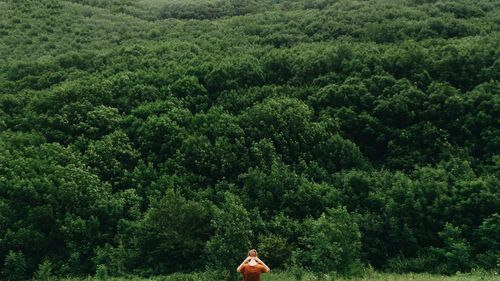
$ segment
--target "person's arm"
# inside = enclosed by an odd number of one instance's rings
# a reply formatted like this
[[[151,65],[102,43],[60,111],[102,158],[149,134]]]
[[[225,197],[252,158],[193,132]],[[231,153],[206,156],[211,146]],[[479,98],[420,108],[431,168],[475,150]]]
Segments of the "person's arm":
[[[265,270],[266,273],[270,271],[270,268],[261,260],[257,257],[254,259],[259,263],[264,266]]]
[[[237,272],[241,272],[242,269],[244,265],[250,261],[251,257],[247,257],[237,268]]]

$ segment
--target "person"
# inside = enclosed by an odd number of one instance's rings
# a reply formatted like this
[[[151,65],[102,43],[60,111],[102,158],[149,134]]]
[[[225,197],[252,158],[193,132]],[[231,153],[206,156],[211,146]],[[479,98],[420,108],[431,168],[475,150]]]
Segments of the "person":
[[[263,261],[258,258],[257,250],[253,249],[248,252],[247,258],[238,266],[237,271],[238,272],[242,273],[243,281],[260,281],[260,277],[261,273],[266,273],[270,271],[270,269]]]

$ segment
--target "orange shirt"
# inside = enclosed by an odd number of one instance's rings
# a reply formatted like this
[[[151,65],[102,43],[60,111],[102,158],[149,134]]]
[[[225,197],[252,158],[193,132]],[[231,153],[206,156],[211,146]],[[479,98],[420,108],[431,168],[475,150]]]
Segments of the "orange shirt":
[[[241,272],[243,276],[243,281],[260,281],[260,274],[266,272],[266,268],[263,265],[259,264],[252,266],[246,264],[242,266]]]

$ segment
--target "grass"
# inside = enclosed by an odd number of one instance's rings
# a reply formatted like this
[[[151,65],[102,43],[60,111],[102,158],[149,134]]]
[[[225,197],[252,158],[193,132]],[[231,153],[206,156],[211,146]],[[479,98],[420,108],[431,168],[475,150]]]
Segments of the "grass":
[[[472,273],[457,274],[450,276],[437,275],[422,273],[416,274],[418,273],[397,274],[393,273],[370,273],[363,277],[359,277],[345,278],[326,275],[318,277],[313,274],[305,274],[301,280],[302,281],[386,281],[477,281],[481,280],[490,281],[500,281],[500,275],[493,273],[476,272]],[[221,281],[219,280],[212,280],[203,274],[199,273],[186,275],[182,274],[176,274],[168,276],[162,276],[147,278],[134,277],[126,278],[108,278],[104,280],[109,281],[195,281]],[[284,272],[276,272],[274,273],[266,274],[261,276],[261,281],[297,281],[292,274]],[[60,279],[59,281],[99,281],[104,279],[99,279],[91,277],[81,278]]]

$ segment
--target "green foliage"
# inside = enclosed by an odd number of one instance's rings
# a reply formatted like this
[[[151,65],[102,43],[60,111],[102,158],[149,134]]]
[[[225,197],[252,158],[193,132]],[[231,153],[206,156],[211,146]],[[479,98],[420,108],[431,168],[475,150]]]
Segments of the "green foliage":
[[[335,209],[329,209],[317,219],[306,221],[306,230],[305,234],[301,239],[304,249],[297,254],[297,258],[299,262],[313,271],[320,273],[337,272],[343,274],[349,274],[352,269],[356,266],[361,244],[360,240],[361,234],[356,223],[353,221],[351,216],[344,207]]]
[[[46,260],[45,261],[40,264],[39,264],[38,268],[33,277],[34,277],[35,280],[48,281],[53,279],[52,267],[52,263],[50,261]]]
[[[202,266],[205,259],[205,244],[209,238],[211,231],[209,227],[210,215],[210,211],[207,205],[187,200],[177,193],[172,190],[168,190],[164,196],[157,201],[153,202],[141,221],[138,224],[131,241],[133,249],[132,257],[135,263],[146,272],[153,274],[161,274],[172,273],[178,271],[192,271]]]
[[[226,192],[224,195],[224,201],[220,208],[214,208],[214,217],[211,223],[214,233],[207,242],[206,247],[206,257],[210,264],[215,268],[224,271],[224,275],[231,280],[235,275],[235,269],[238,265],[238,261],[245,256],[250,246],[250,239],[252,235],[249,213],[243,206],[236,195]]]
[[[496,281],[500,280],[499,276],[489,272],[476,271],[472,273],[462,273],[450,276],[424,273],[417,274],[415,273],[397,274],[393,273],[386,273],[368,272],[363,276],[357,279],[365,280],[382,281],[386,280],[403,281],[407,280],[424,281],[472,281],[487,280]],[[161,276],[145,278],[135,277],[113,278],[109,280],[118,281],[130,280],[137,281],[143,281],[147,280],[154,281],[217,281],[219,277],[214,272],[208,271],[209,272],[189,273],[177,273],[165,276]],[[282,271],[278,272],[274,271],[265,275],[266,280],[275,281],[311,281],[325,280],[337,280],[342,281],[357,280],[351,277],[344,277],[333,275],[325,275],[317,276],[313,273],[304,270],[301,279],[295,279],[291,271]],[[100,279],[88,277],[82,278],[70,278],[54,279],[54,280],[77,281],[94,281]]]
[[[325,279],[329,271],[353,275],[358,262],[383,270],[452,273],[480,268],[498,269],[499,208],[500,90],[498,0],[413,0],[401,1],[379,0],[168,0],[50,0],[30,1],[0,0],[0,262],[3,278],[50,278],[98,274],[113,276],[172,274],[165,280],[216,280],[238,278],[234,270],[251,245],[274,270],[290,268],[298,278],[314,278],[299,266],[306,266]],[[211,273],[183,274],[206,269]]]
[[[101,264],[102,265],[98,265],[96,271],[96,278],[99,280],[107,280],[108,278],[108,273],[107,268],[106,266]]]
[[[44,257],[53,257],[58,262],[53,264],[61,271],[86,272],[90,266],[88,259],[92,256],[95,246],[111,239],[108,233],[112,230],[117,218],[122,216],[124,209],[122,203],[112,197],[110,187],[104,184],[81,163],[78,154],[58,144],[37,144],[31,139],[32,145],[8,153],[8,134],[3,134],[7,142],[2,147],[2,175],[1,189],[2,202],[6,202],[10,210],[2,214],[8,223],[1,231],[3,242],[0,251],[4,257],[10,249],[21,248],[26,258],[26,269],[35,268]],[[21,140],[22,135],[16,137]],[[36,140],[33,136],[28,136]]]
[[[159,18],[164,19],[168,18],[189,19],[213,19],[225,16],[240,15],[248,13],[257,8],[257,4],[252,0],[234,0],[230,1],[210,0],[205,0],[195,1],[192,0],[188,1],[170,1],[164,4],[160,9]]]
[[[133,148],[129,139],[125,133],[117,130],[110,134],[105,136],[100,140],[90,143],[87,148],[83,157],[87,165],[93,169],[94,174],[98,175],[102,181],[111,181],[112,186],[117,186],[121,183],[115,181],[124,176],[127,170],[135,166],[136,160],[138,156],[138,152]]]
[[[445,263],[444,261],[445,272],[449,274],[454,273],[461,270],[468,270],[468,267],[471,263],[471,250],[470,246],[466,240],[461,237],[462,236],[460,228],[454,226],[449,224],[446,224],[443,231],[438,233],[441,239],[443,239],[444,244],[443,248],[438,250],[438,253],[444,257]]]
[[[500,251],[500,244],[497,238],[500,234],[500,215],[496,213],[483,220],[477,231],[475,236],[478,241],[476,250],[480,253],[478,256],[477,264],[481,267],[491,269],[498,269],[500,265],[498,260]]]
[[[292,247],[286,238],[277,235],[271,234],[269,235],[261,235],[259,238],[259,242],[258,246],[259,252],[260,257],[265,260],[267,265],[272,268],[283,268],[291,263],[292,251],[293,251]]]
[[[5,258],[2,271],[2,275],[5,280],[10,281],[19,281],[28,280],[26,259],[23,253],[19,252],[10,251]]]

